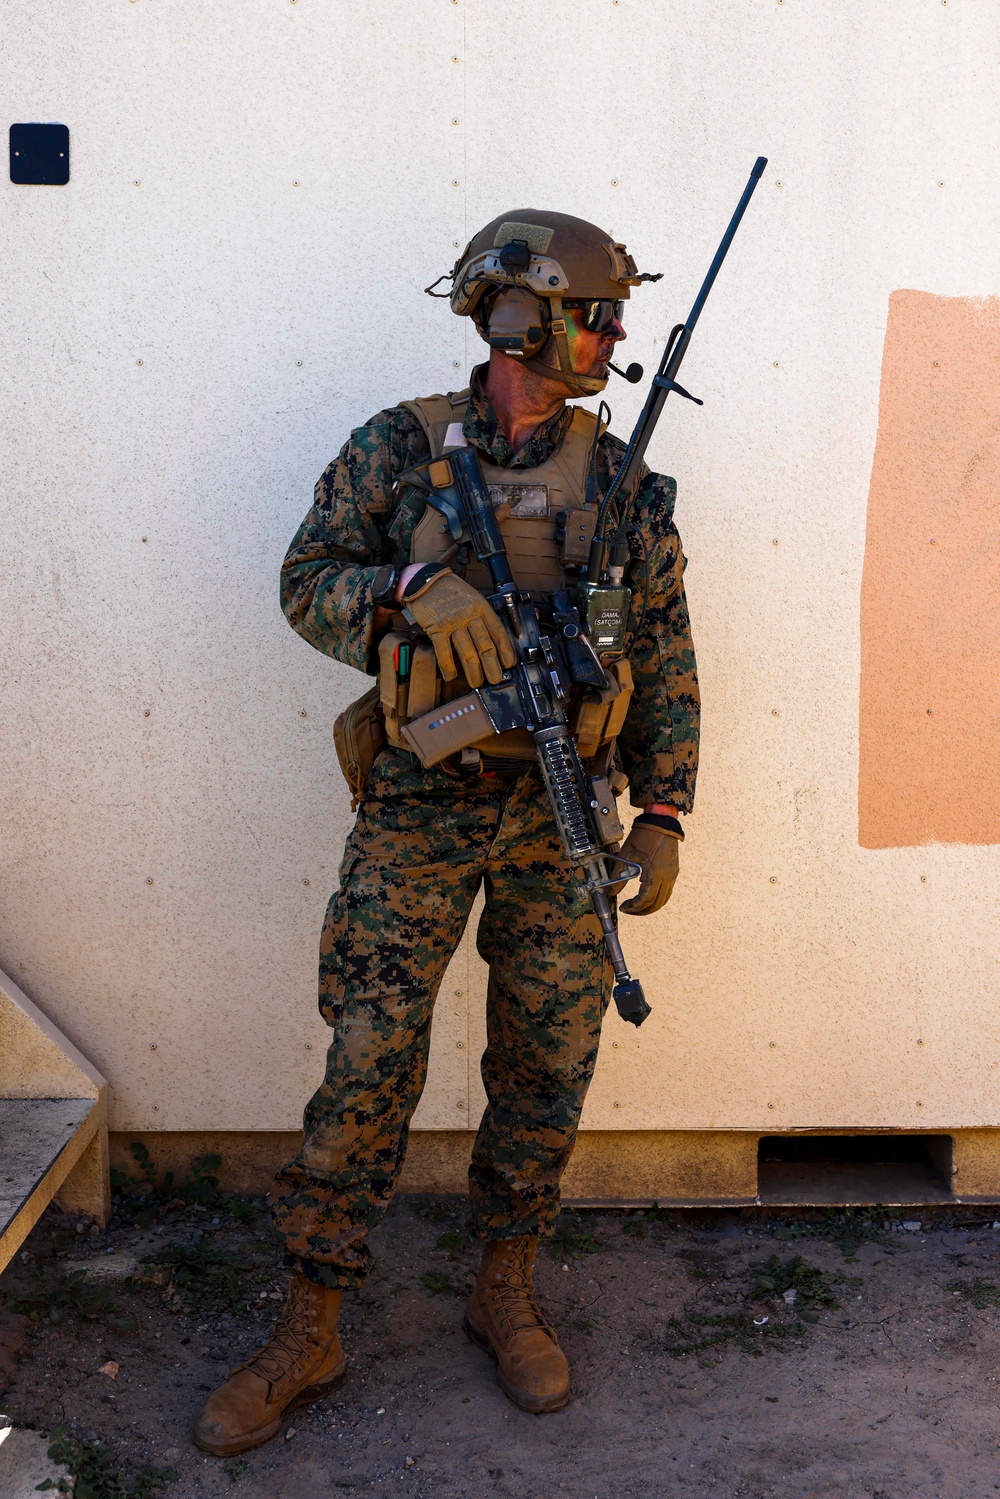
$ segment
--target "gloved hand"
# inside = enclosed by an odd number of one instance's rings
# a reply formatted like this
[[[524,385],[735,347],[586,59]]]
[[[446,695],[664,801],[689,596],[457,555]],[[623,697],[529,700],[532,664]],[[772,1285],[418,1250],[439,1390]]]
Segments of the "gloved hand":
[[[675,819],[643,813],[636,820],[618,856],[641,865],[642,871],[638,893],[620,907],[623,912],[633,915],[651,914],[661,909],[671,895],[679,870],[679,848],[683,835]],[[627,881],[622,881],[615,889],[620,890]],[[666,824],[675,824],[677,832]]]
[[[413,619],[432,641],[442,676],[449,682],[457,677],[456,654],[470,687],[481,687],[484,677],[492,684],[500,683],[503,668],[515,665],[515,653],[506,629],[497,614],[478,591],[446,567],[428,577],[424,568],[412,577],[403,590],[402,603]]]

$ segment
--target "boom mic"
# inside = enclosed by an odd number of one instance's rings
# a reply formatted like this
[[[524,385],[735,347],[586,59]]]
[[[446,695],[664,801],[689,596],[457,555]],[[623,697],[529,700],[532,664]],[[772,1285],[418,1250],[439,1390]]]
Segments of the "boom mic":
[[[643,377],[644,371],[641,365],[635,362],[631,363],[626,370],[618,369],[614,364],[609,361],[608,368],[616,374],[623,378],[628,382],[634,384],[639,382]]]

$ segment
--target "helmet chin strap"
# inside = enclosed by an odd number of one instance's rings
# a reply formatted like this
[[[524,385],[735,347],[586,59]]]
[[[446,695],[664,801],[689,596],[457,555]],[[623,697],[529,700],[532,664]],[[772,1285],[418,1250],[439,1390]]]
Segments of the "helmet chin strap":
[[[579,374],[573,368],[561,298],[553,297],[548,299],[551,315],[549,330],[557,352],[558,368],[541,360],[539,356],[520,362],[535,373],[565,385],[572,396],[583,397],[598,394],[604,390],[608,382],[608,374],[601,378]]]

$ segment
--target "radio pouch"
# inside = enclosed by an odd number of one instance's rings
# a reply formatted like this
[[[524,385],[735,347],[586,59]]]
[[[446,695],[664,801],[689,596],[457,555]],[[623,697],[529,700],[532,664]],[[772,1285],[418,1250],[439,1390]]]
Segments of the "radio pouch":
[[[624,723],[633,689],[633,679],[628,661],[625,657],[615,662],[605,663],[605,670],[609,678],[609,685],[605,690],[587,689],[579,703],[571,725],[581,759],[587,760],[597,753],[599,747],[617,737]]]

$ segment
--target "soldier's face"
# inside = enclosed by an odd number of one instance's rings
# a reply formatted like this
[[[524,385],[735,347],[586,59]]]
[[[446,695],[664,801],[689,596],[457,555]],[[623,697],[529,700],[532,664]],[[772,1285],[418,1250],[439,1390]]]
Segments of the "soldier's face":
[[[567,328],[567,337],[574,373],[603,379],[607,373],[607,362],[612,356],[615,345],[628,337],[620,319],[614,316],[600,331],[591,331],[585,325],[586,314],[583,309],[567,308],[564,312]]]

